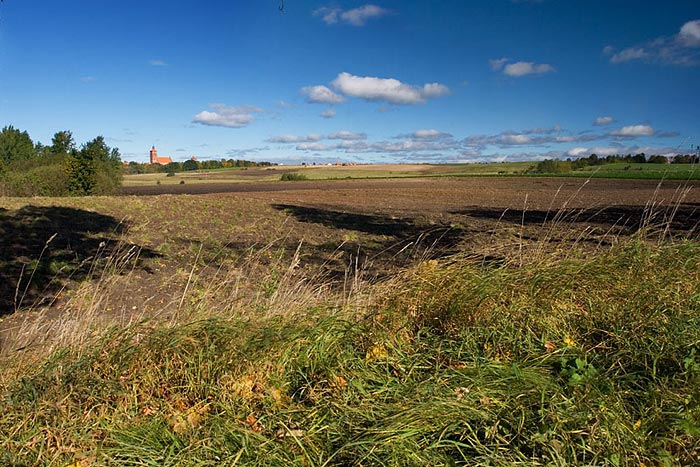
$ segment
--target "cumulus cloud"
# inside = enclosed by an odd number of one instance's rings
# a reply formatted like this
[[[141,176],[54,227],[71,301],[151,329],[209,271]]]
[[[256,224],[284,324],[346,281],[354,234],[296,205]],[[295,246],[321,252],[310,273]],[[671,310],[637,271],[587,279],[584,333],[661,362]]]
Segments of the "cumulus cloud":
[[[685,23],[681,28],[678,34],[678,38],[685,46],[690,47],[700,47],[700,20],[694,20]]]
[[[303,136],[286,134],[287,135],[280,135],[271,137],[266,141],[273,143],[278,143],[289,144],[307,142],[316,142],[322,139],[322,136],[319,134],[311,134]]]
[[[605,117],[599,117],[594,121],[594,125],[600,126],[602,125],[606,125],[611,123],[615,120],[611,117],[607,116]]]
[[[211,111],[203,111],[193,117],[193,123],[197,123],[209,126],[218,126],[232,128],[239,128],[247,126],[254,121],[254,114],[262,112],[262,109],[254,106],[228,106],[224,104],[210,104]]]
[[[369,20],[379,18],[390,13],[391,11],[372,4],[366,4],[357,8],[346,10],[335,7],[322,7],[314,11],[313,15],[319,17],[328,25],[332,25],[341,22],[357,27],[364,26]]]
[[[346,95],[373,101],[385,101],[394,104],[413,104],[422,103],[427,100],[449,94],[450,90],[447,86],[439,83],[429,83],[422,86],[413,86],[392,78],[363,77],[344,72],[339,74],[332,84],[336,89]]]
[[[363,133],[357,133],[349,131],[338,131],[340,132],[333,133],[328,135],[328,139],[352,140],[363,140],[367,139],[367,134]]]
[[[669,65],[700,66],[700,20],[692,20],[683,24],[677,33],[671,36],[660,37],[643,43],[623,48],[618,51],[614,46],[606,46],[603,50],[604,54],[610,56],[610,62],[616,64],[637,61]]]
[[[550,73],[555,71],[554,67],[548,64],[539,64],[532,62],[525,62],[522,61],[508,64],[504,67],[503,72],[505,75],[513,77],[519,77],[529,75],[537,75]]]
[[[307,95],[307,101],[311,103],[326,104],[339,104],[345,101],[343,97],[327,87],[323,85],[317,85],[315,86],[306,86],[301,89],[301,93]]]
[[[320,113],[320,116],[326,119],[329,119],[335,117],[337,112],[336,111],[335,109],[328,109]]]
[[[655,131],[651,126],[647,125],[632,125],[623,127],[617,130],[612,131],[609,133],[611,136],[624,137],[628,137],[649,136],[654,135]]]

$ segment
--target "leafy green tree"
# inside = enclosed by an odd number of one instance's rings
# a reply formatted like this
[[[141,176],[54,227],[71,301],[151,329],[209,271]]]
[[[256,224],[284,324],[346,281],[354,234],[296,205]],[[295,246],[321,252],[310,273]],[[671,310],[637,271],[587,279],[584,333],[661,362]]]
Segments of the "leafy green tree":
[[[68,176],[68,190],[71,195],[78,196],[84,196],[92,193],[96,182],[95,177],[96,170],[94,160],[91,158],[89,153],[81,149],[80,151],[76,150],[71,151],[66,160],[66,164]]]
[[[196,170],[199,168],[198,164],[196,160],[195,160],[190,159],[182,163],[183,170],[187,171]]]
[[[668,163],[668,159],[664,156],[660,155],[653,155],[649,157],[648,163],[660,164],[664,164]]]
[[[118,149],[109,147],[101,135],[89,142],[84,144],[79,151],[74,149],[67,157],[68,185],[68,190],[72,195],[109,194],[115,193],[121,184],[122,170],[121,158]]]
[[[55,133],[52,140],[51,151],[54,154],[63,154],[65,155],[70,154],[71,151],[75,149],[75,143],[73,139],[72,133],[69,131],[60,131]]]
[[[572,162],[564,161],[556,159],[548,159],[540,162],[535,166],[534,171],[535,173],[548,174],[558,174],[571,172],[572,168]]]
[[[27,160],[35,158],[36,154],[34,144],[26,131],[23,132],[10,125],[3,128],[0,132],[0,175],[6,170],[8,165],[15,161]]]

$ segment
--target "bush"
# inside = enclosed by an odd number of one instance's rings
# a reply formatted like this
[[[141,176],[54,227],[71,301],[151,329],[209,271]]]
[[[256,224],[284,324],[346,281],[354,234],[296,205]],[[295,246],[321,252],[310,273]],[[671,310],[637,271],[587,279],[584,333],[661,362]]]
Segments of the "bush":
[[[533,171],[534,173],[545,174],[557,174],[568,173],[572,171],[572,165],[570,161],[564,161],[553,159],[548,159],[540,162],[536,165]]]
[[[68,195],[67,186],[68,175],[63,164],[54,164],[43,166],[33,167],[25,171],[13,171],[7,173],[4,182],[5,190],[8,195],[13,196],[23,196],[27,197],[36,196],[64,196]]]
[[[281,175],[280,180],[283,181],[299,181],[308,180],[308,178],[304,175],[299,173],[293,172],[289,172],[291,173],[285,173]]]

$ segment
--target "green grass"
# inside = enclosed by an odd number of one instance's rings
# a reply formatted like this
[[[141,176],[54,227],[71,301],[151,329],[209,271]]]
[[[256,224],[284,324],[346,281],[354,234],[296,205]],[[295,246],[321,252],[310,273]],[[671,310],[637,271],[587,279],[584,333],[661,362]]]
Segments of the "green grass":
[[[380,179],[399,178],[466,176],[487,175],[515,175],[524,173],[536,163],[533,162],[504,162],[506,163],[438,164],[390,164],[331,166],[278,166],[261,168],[235,169],[224,169],[177,173],[175,177],[166,177],[166,173],[131,175],[124,176],[124,186],[136,186],[162,184],[176,184],[183,179],[190,183],[238,183],[279,181],[281,177],[289,173],[298,173],[311,180],[363,179],[374,178]]]
[[[563,175],[572,176],[599,178],[645,179],[672,180],[700,180],[700,167],[696,164],[677,164],[623,163],[611,164],[585,168]]]
[[[597,255],[541,256],[522,266],[485,264],[464,258],[425,262],[341,302],[331,297],[299,308],[299,290],[282,301],[285,274],[268,274],[278,282],[252,310],[245,302],[223,315],[206,315],[206,302],[226,296],[225,284],[191,303],[194,311],[173,325],[144,322],[130,327],[109,329],[86,344],[27,360],[5,361],[0,376],[0,465],[91,465],[164,466],[247,465],[251,466],[600,465],[621,466],[698,464],[700,456],[700,243],[685,241],[656,245],[635,238]]]

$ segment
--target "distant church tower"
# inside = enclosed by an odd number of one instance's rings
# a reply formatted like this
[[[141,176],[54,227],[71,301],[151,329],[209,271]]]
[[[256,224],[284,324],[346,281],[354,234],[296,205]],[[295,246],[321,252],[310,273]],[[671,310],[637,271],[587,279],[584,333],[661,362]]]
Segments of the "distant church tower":
[[[158,163],[158,158],[157,151],[153,145],[150,151],[150,163],[153,164]]]

